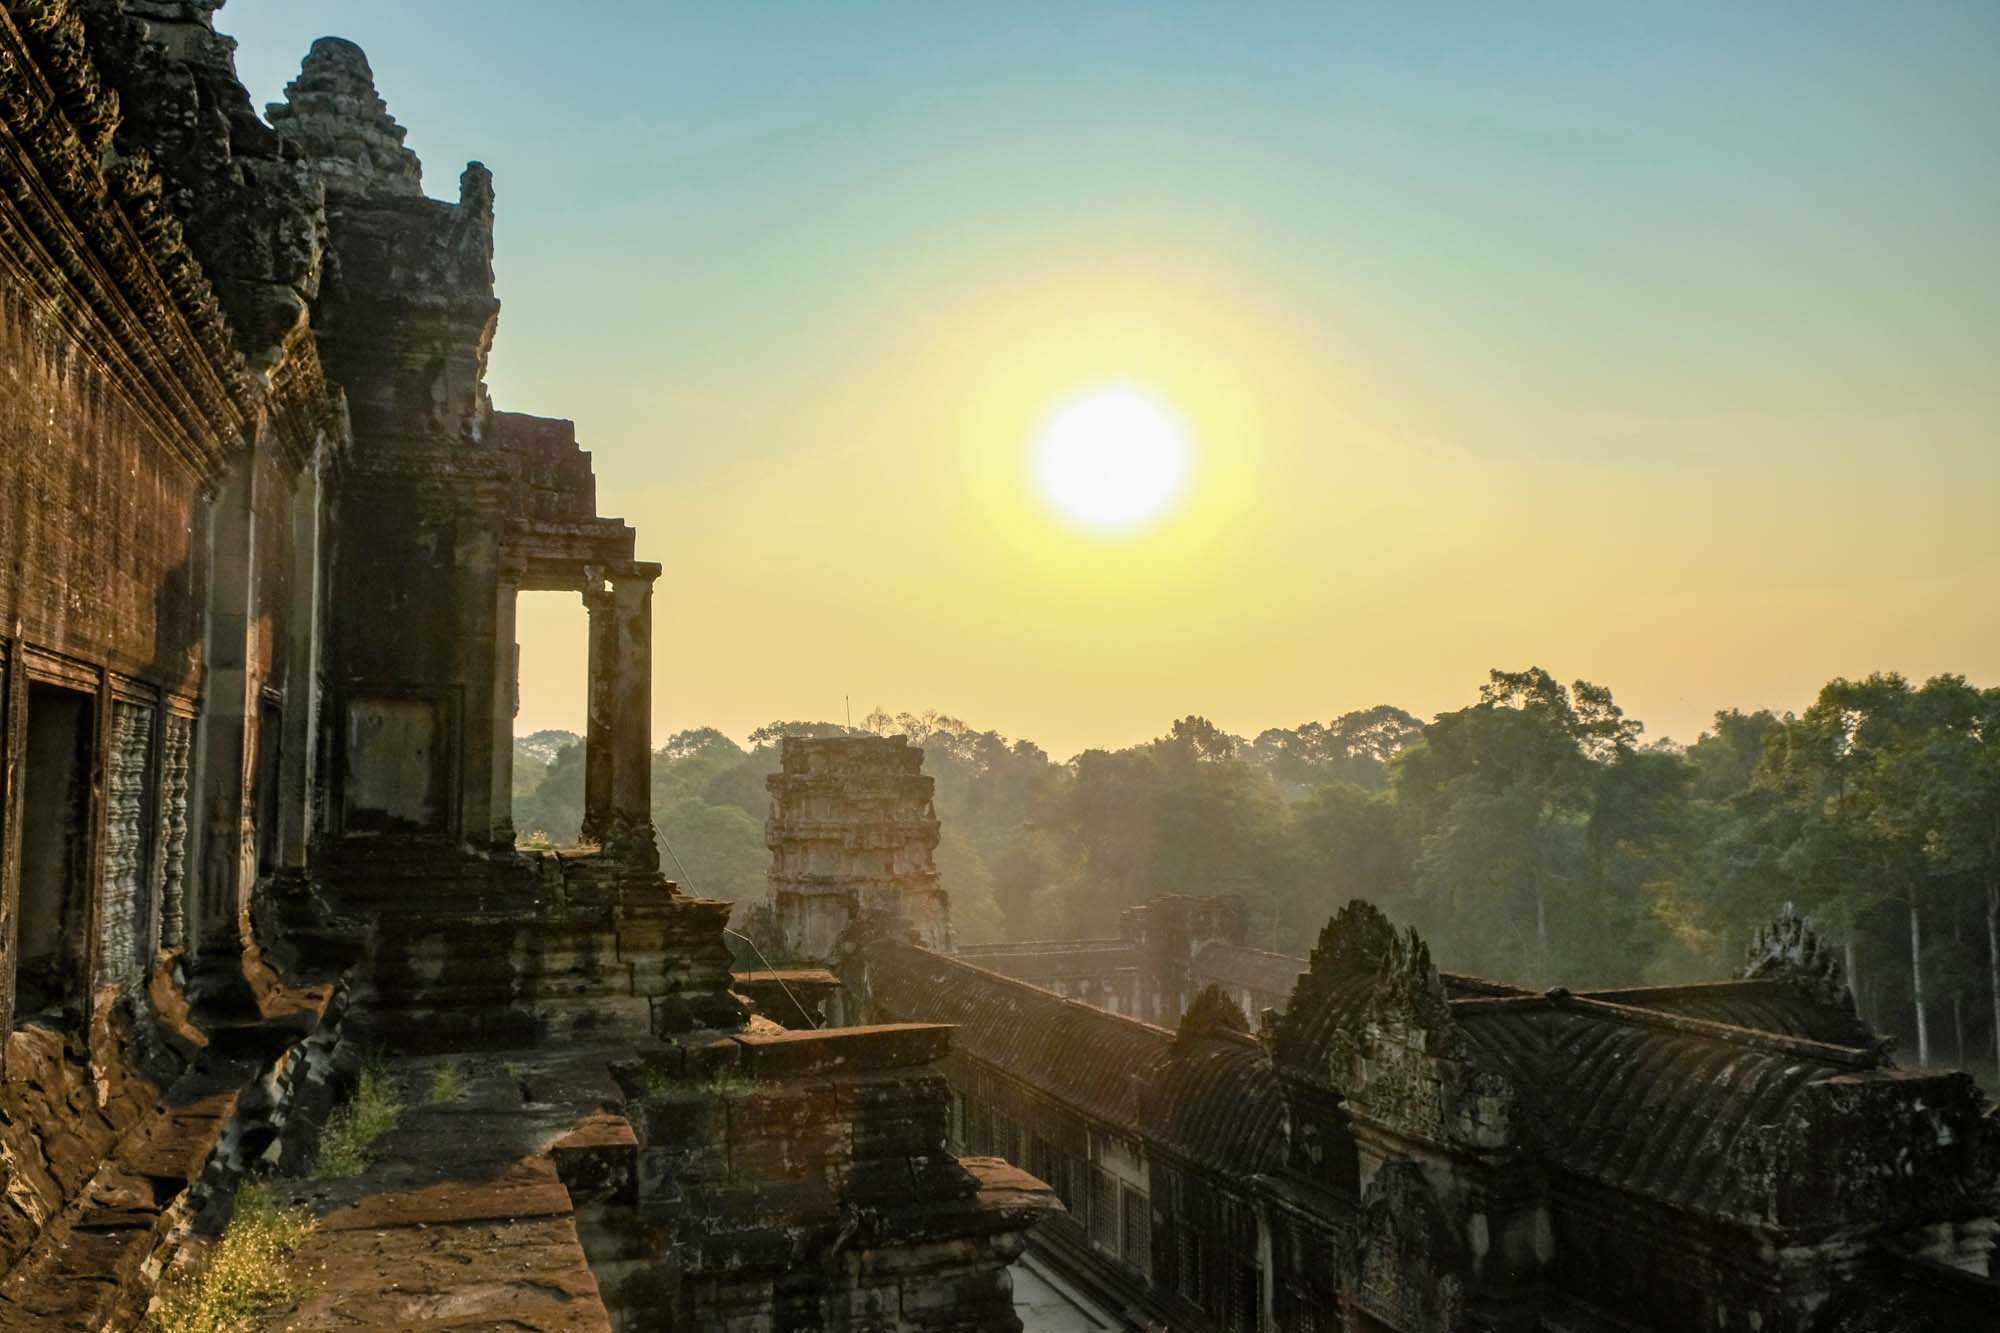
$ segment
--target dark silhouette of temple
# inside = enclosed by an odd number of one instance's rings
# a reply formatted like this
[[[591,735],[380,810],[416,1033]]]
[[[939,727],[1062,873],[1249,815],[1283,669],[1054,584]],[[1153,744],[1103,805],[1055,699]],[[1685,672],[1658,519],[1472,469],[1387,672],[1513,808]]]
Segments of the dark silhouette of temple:
[[[1027,1228],[1056,1206],[1047,1188],[1000,1160],[957,1159],[944,1148],[948,1093],[933,1068],[950,1034],[934,1024],[787,1033],[732,989],[726,903],[688,897],[660,875],[650,809],[652,583],[629,526],[599,514],[591,463],[568,422],[494,410],[483,379],[500,308],[493,287],[494,179],[469,163],[452,201],[431,198],[357,46],[324,37],[265,119],[252,109],[208,0],[9,0],[0,7],[0,927],[0,1328],[136,1327],[163,1285],[192,1280],[251,1174],[311,1219],[272,1319],[289,1327],[1014,1328],[1006,1271]],[[557,854],[517,851],[510,813],[518,593],[576,592],[590,612],[584,844]],[[347,1172],[317,1163],[331,1107],[358,1084],[371,1051],[404,1102]]]

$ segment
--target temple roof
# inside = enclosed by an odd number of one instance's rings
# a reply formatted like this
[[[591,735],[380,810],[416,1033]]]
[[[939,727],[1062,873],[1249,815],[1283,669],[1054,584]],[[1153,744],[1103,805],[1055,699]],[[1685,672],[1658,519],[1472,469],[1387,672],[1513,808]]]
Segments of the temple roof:
[[[1283,1100],[1276,1073],[1253,1038],[1236,1026],[1206,1021],[1201,1008],[1191,1009],[1179,1033],[1109,1013],[958,959],[899,942],[876,941],[867,951],[871,999],[881,1013],[902,1020],[958,1024],[953,1048],[1001,1068],[1046,1095],[1210,1165],[1241,1174],[1274,1170],[1282,1160]]]
[[[1281,1084],[1269,1059],[1249,1032],[1248,1017],[1221,988],[1211,983],[1198,994],[1179,1024],[1169,1055],[1148,1080],[1142,1100],[1152,1138],[1204,1164],[1238,1176],[1274,1171],[1283,1166],[1285,1109]]]
[[[1554,1163],[1589,1179],[1702,1211],[1765,1215],[1769,1184],[1733,1169],[1742,1163],[1734,1148],[1801,1113],[1799,1104],[1810,1084],[1867,1068],[1860,1052],[1775,1039],[1746,1029],[1692,1021],[1665,1026],[1607,1005],[1578,1010],[1542,996],[1521,1000],[1475,1000],[1453,1003],[1453,1017],[1481,1059],[1533,1093],[1543,1116],[1542,1145]]]
[[[1852,1010],[1829,1003],[1777,981],[1760,979],[1671,986],[1588,991],[1579,994],[1598,1000],[1844,1046],[1874,1048],[1880,1039]]]
[[[1039,949],[1030,944],[1016,949],[988,949],[966,955],[979,966],[1013,978],[1036,980],[1085,974],[1098,975],[1138,965],[1138,953],[1128,941],[1107,941],[1090,948]]]
[[[1354,1115],[1427,1139],[1438,1127],[1406,1120],[1394,1084],[1377,1097],[1375,1082],[1401,1059],[1428,1062],[1448,1135],[1541,1158],[1564,1174],[1683,1208],[1750,1223],[1812,1229],[1992,1207],[1991,1130],[1980,1120],[1983,1101],[1965,1074],[1898,1072],[1886,1061],[1887,1046],[1855,1014],[1844,987],[1809,938],[1792,931],[1781,955],[1745,980],[1704,985],[1542,993],[1435,971],[1420,938],[1394,929],[1374,907],[1355,902],[1330,922],[1273,1033],[1274,1057],[1283,1076],[1346,1098]]]
[[[1282,1166],[1284,1151],[1284,1100],[1276,1071],[1250,1036],[1214,1034],[1180,1045],[1147,1084],[1144,1097],[1148,1135],[1199,1161],[1238,1175],[1276,1171]]]

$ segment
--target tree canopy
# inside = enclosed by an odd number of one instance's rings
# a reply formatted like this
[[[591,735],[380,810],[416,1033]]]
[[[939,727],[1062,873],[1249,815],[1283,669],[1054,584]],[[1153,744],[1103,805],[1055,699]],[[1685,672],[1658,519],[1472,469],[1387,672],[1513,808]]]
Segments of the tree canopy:
[[[668,866],[704,895],[760,901],[769,857],[761,836],[780,737],[900,733],[924,748],[944,832],[937,859],[963,941],[1115,934],[1119,911],[1161,894],[1242,894],[1257,945],[1303,955],[1328,916],[1351,897],[1366,897],[1425,931],[1442,965],[1531,984],[1586,987],[1726,976],[1753,928],[1788,900],[1812,914],[1842,950],[1863,1013],[1930,1060],[1948,1038],[1956,1058],[2000,1046],[2000,692],[1943,675],[1918,686],[1894,674],[1831,681],[1799,715],[1724,710],[1693,745],[1649,744],[1606,687],[1533,668],[1492,671],[1467,704],[1424,721],[1387,703],[1241,738],[1192,713],[1143,744],[1055,761],[1041,748],[938,712],[871,712],[860,725],[774,720],[740,743],[708,726],[675,733],[653,756],[652,798]],[[559,732],[517,741],[516,828],[573,840],[581,812],[581,744]]]

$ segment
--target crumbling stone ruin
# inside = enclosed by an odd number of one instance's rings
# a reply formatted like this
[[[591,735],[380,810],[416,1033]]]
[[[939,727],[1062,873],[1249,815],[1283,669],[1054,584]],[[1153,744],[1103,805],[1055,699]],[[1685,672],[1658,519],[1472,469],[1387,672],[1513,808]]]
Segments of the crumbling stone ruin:
[[[903,737],[783,738],[779,771],[766,781],[773,801],[765,838],[774,853],[769,878],[769,910],[779,948],[789,960],[823,965],[838,961],[852,931],[859,926],[905,931],[930,948],[949,952],[952,942],[948,905],[933,859],[940,833],[932,801],[934,780],[921,772],[922,752]]]
[[[948,1088],[934,1067],[950,1036],[937,1025],[785,1032],[732,987],[724,903],[688,897],[660,875],[649,809],[651,591],[662,567],[638,559],[633,530],[598,511],[593,472],[568,422],[494,410],[482,380],[500,309],[492,282],[494,180],[469,163],[452,201],[432,199],[358,47],[326,37],[264,119],[251,106],[208,0],[4,0],[0,8],[0,869],[0,1328],[136,1327],[164,1282],[192,1272],[249,1172],[312,1217],[278,1323],[288,1327],[1012,1329],[1007,1266],[1054,1199],[1021,1170],[944,1151]],[[550,854],[516,850],[510,805],[518,592],[575,591],[590,610],[584,846]],[[354,1085],[366,1049],[410,1099],[347,1175],[311,1177],[329,1111]],[[936,821],[896,874],[931,874],[929,942],[949,944],[928,858]],[[898,801],[922,785],[914,757],[881,776]]]

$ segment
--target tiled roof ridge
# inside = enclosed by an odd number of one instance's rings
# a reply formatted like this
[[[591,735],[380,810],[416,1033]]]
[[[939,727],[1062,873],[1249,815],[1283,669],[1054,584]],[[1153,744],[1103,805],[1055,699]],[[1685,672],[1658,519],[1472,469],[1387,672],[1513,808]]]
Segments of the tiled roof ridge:
[[[1677,998],[1689,996],[1747,994],[1787,994],[1790,990],[1783,981],[1769,977],[1734,978],[1711,981],[1623,987],[1603,987],[1574,991],[1579,996],[1616,1003],[1624,1002],[1610,997],[1621,996],[1629,1000],[1643,998]]]
[[[1112,1013],[1080,1000],[1059,995],[1031,982],[1011,977],[954,955],[941,953],[904,940],[880,939],[871,943],[870,950],[894,950],[946,963],[979,974],[981,980],[1001,985],[1025,993],[1038,1003],[1067,1007],[1067,1011],[1089,1016],[1091,1021],[1123,1026],[1170,1043],[1175,1035],[1171,1030],[1125,1015]]]
[[[1540,995],[1540,993],[1514,983],[1504,982],[1481,976],[1440,969],[1439,976],[1447,988],[1466,991],[1483,992],[1494,997],[1512,997]]]
[[[1558,987],[1539,994],[1452,999],[1448,1003],[1454,1019],[1462,1022],[1485,1013],[1517,1013],[1527,1009],[1545,1008],[1630,1025],[1638,1025],[1775,1053],[1800,1056],[1838,1067],[1869,1070],[1882,1068],[1883,1052],[1878,1048],[1846,1046],[1600,999]]]
[[[1076,939],[1065,939],[991,943],[960,946],[959,957],[988,956],[1019,953],[1078,952],[1120,947],[1137,949],[1134,942],[1122,936],[1110,936]]]
[[[1307,970],[1310,965],[1309,959],[1276,951],[1261,949],[1254,946],[1237,944],[1224,940],[1212,940],[1204,944],[1199,952],[1206,952],[1211,949],[1226,950],[1241,954],[1248,954],[1279,961],[1297,964],[1301,971]]]

